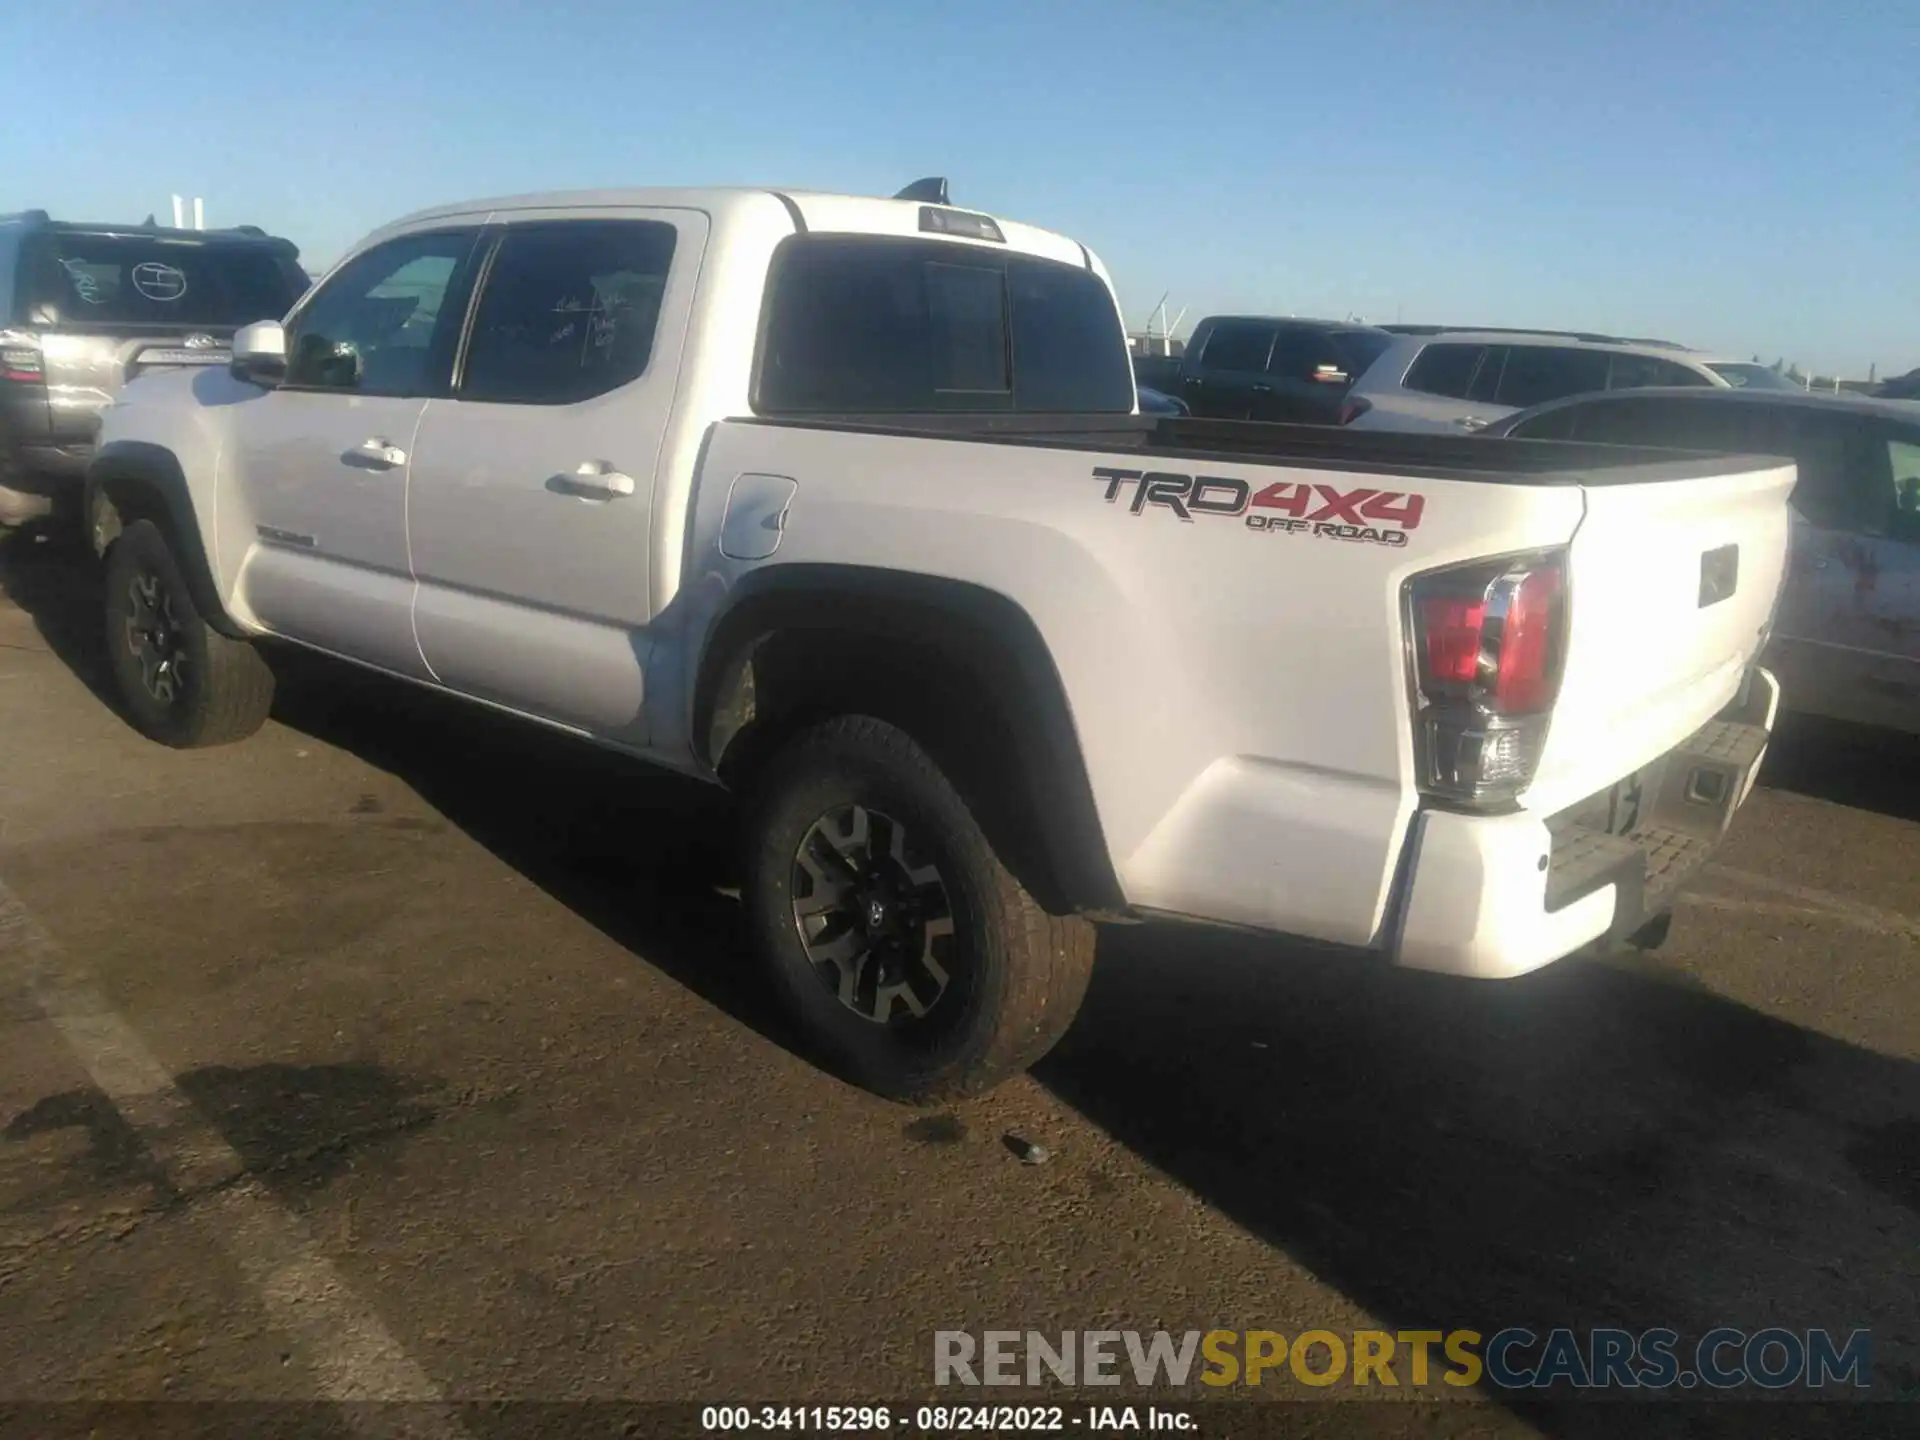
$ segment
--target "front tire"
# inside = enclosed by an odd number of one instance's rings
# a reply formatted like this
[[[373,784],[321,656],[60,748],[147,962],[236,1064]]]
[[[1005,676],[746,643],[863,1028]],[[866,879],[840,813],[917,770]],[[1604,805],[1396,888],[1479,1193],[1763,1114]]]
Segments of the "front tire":
[[[252,645],[215,632],[200,614],[163,532],[152,521],[140,520],[127,527],[108,551],[105,570],[106,645],[116,688],[129,719],[147,737],[174,748],[199,748],[236,742],[257,732],[267,720],[274,694],[274,675]]]
[[[755,939],[779,990],[830,1064],[855,1083],[888,1098],[922,1104],[982,1094],[1041,1059],[1066,1031],[1084,998],[1095,950],[1095,928],[1083,918],[1049,916],[1006,869],[957,792],[922,748],[900,729],[868,716],[843,716],[802,733],[766,764],[750,807],[747,873],[743,893]]]

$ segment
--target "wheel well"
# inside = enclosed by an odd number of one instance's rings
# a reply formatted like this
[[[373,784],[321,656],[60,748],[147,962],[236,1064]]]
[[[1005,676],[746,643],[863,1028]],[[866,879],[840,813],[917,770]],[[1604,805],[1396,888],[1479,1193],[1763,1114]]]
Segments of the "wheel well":
[[[95,554],[103,559],[125,529],[140,520],[151,520],[165,535],[201,615],[215,631],[234,639],[251,638],[225,613],[193,508],[192,499],[177,457],[164,447],[143,442],[119,441],[104,448],[91,467],[86,486],[85,521]]]
[[[809,585],[789,579],[743,599],[722,621],[708,647],[695,697],[693,734],[701,755],[731,789],[749,787],[758,768],[795,733],[837,714],[862,713],[896,724],[920,742],[958,789],[1006,865],[1051,913],[1121,914],[1126,908],[1106,849],[1063,685],[1032,619],[1005,597],[962,583],[833,568],[839,573]]]
[[[165,500],[149,482],[128,476],[108,476],[99,480],[90,489],[87,523],[96,555],[102,558],[127,527],[143,519],[152,521],[164,531],[171,533],[171,517]]]

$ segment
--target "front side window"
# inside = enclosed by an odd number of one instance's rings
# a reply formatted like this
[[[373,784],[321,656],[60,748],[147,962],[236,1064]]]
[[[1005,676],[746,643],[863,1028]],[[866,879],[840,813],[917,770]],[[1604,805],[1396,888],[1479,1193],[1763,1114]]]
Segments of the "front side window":
[[[1554,346],[1517,345],[1510,347],[1494,398],[1499,405],[1522,408],[1586,392],[1606,389],[1609,355],[1603,351]]]
[[[1442,343],[1428,345],[1422,350],[1409,369],[1403,382],[1406,389],[1447,398],[1465,399],[1488,348],[1482,345]]]
[[[510,226],[486,270],[457,394],[465,400],[542,404],[576,403],[626,385],[645,372],[650,359],[676,240],[675,226],[661,221],[580,221]]]
[[[390,396],[422,395],[444,383],[451,366],[451,335],[460,318],[447,303],[454,281],[472,249],[476,232],[461,230],[410,235],[384,243],[349,262],[322,287],[295,318],[287,336],[288,386]]]
[[[1133,411],[1135,395],[1123,327],[1107,286],[1090,270],[1029,256],[940,241],[828,234],[784,241],[771,269],[754,402],[761,414],[960,412],[1125,413]]]

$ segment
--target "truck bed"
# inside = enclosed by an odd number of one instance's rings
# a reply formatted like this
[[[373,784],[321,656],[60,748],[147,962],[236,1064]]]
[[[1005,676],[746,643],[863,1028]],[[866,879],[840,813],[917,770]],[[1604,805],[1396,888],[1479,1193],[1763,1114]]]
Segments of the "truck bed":
[[[1354,473],[1385,473],[1419,478],[1513,484],[1606,486],[1737,474],[1778,463],[1765,458],[1580,442],[1495,438],[1184,417],[955,414],[928,413],[845,415],[741,419],[732,423],[1064,449],[1136,450],[1171,459],[1266,463]]]

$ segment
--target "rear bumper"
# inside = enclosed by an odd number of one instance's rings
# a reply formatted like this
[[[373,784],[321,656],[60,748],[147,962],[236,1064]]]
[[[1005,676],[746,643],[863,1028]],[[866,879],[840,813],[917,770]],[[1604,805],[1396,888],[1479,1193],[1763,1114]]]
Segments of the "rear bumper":
[[[1406,968],[1498,979],[1528,973],[1594,943],[1622,940],[1671,908],[1675,892],[1713,853],[1754,784],[1777,713],[1781,689],[1771,673],[1755,666],[1735,703],[1642,774],[1639,796],[1625,796],[1626,814],[1612,792],[1603,792],[1549,819],[1526,814],[1488,817],[1427,810],[1417,818],[1393,959]]]

